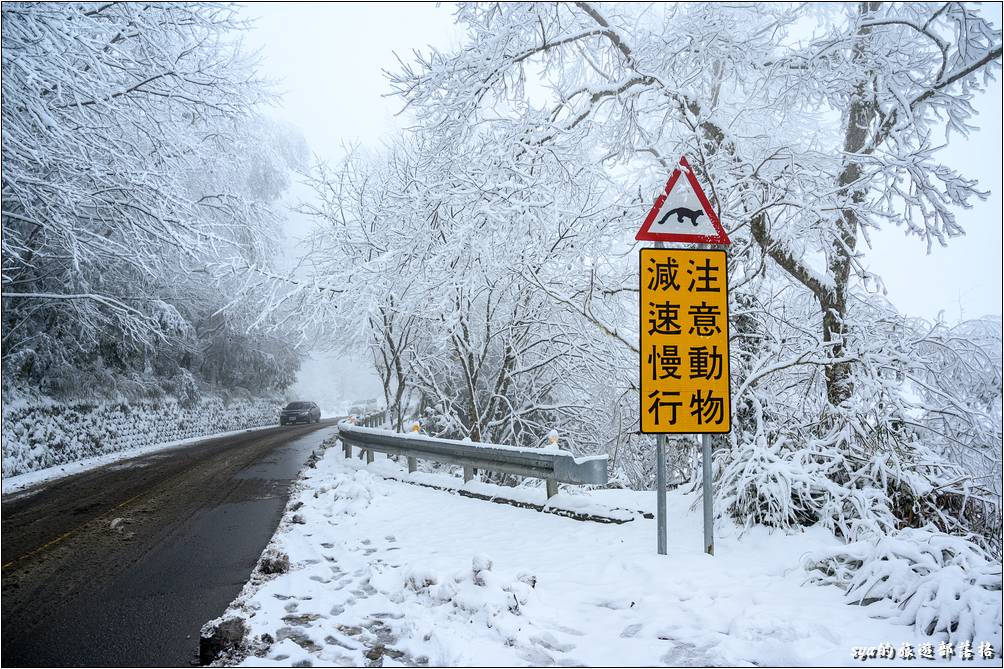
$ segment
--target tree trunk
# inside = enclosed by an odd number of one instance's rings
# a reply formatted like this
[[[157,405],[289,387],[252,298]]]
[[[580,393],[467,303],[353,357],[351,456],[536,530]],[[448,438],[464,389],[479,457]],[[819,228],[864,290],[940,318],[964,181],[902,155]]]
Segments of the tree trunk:
[[[852,259],[855,252],[859,227],[857,207],[865,200],[866,187],[862,182],[863,170],[860,156],[871,152],[870,140],[877,111],[873,97],[869,95],[875,81],[875,72],[868,68],[855,85],[846,116],[844,144],[844,164],[838,179],[839,192],[845,202],[838,218],[828,260],[828,270],[833,283],[832,289],[817,294],[823,314],[823,338],[829,345],[829,356],[835,360],[825,368],[828,400],[836,407],[845,402],[853,392],[851,363],[847,359],[846,338],[847,294],[849,286]],[[859,25],[851,61],[861,66],[867,57],[867,41],[872,28]],[[861,2],[859,6],[859,18],[863,21],[877,11],[881,2]]]

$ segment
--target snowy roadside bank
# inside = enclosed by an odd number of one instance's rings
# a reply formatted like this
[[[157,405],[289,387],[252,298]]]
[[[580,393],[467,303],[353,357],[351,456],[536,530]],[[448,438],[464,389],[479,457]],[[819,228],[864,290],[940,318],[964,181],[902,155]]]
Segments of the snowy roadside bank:
[[[211,439],[222,438],[271,428],[276,425],[266,425],[258,427],[206,435],[134,448],[100,455],[14,476],[3,478],[2,488],[4,497],[15,494],[39,484],[52,481],[110,464],[149,454],[186,446]]]
[[[104,455],[249,429],[276,424],[280,402],[274,398],[251,398],[229,399],[207,395],[198,402],[184,404],[175,400],[128,402],[81,402],[69,403],[17,400],[5,403],[2,411],[3,471],[5,490],[8,478],[58,467]]]
[[[855,648],[901,647],[907,642],[917,653],[925,642],[939,642],[918,637],[914,628],[870,617],[868,607],[847,605],[839,587],[809,585],[803,557],[839,544],[828,532],[814,528],[793,536],[756,528],[740,536],[731,523],[719,523],[718,556],[701,553],[701,515],[689,511],[692,495],[669,493],[670,556],[655,556],[654,521],[640,517],[622,524],[591,523],[500,505],[402,482],[410,477],[401,465],[381,457],[370,467],[330,446],[304,469],[277,532],[248,584],[223,617],[246,638],[244,649],[220,661],[255,666],[354,665],[358,666],[567,665],[882,665],[883,661],[854,659]],[[578,495],[599,506],[652,511],[654,494],[622,490],[598,490]],[[955,657],[885,661],[886,665],[981,664],[979,658],[968,661]],[[423,482],[446,475],[422,474]]]

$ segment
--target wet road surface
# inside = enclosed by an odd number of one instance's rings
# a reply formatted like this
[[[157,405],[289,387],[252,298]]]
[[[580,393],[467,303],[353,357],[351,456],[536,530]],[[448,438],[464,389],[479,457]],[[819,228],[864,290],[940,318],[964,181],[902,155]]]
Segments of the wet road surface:
[[[209,440],[108,465],[4,497],[2,504],[2,653],[4,666],[183,666],[197,663],[199,630],[203,623],[221,614],[242,587],[279,522],[291,484],[308,454],[333,432],[334,418],[316,425],[267,429]]]

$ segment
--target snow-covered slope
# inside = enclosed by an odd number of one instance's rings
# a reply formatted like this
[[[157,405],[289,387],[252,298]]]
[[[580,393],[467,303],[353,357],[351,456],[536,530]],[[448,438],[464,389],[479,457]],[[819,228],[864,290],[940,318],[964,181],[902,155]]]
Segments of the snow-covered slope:
[[[2,417],[3,455],[2,469],[4,478],[100,456],[198,437],[274,424],[278,421],[279,401],[267,399],[237,399],[227,402],[215,396],[191,405],[184,405],[174,401],[121,403],[89,403],[21,402],[4,405]]]
[[[270,566],[258,569],[227,615],[244,618],[249,632],[247,666],[287,666],[306,661],[318,665],[484,665],[860,665],[854,654],[901,649],[906,642],[916,655],[929,642],[935,659],[895,660],[897,666],[940,663],[938,639],[919,638],[913,628],[869,617],[870,607],[846,605],[842,589],[810,584],[804,566],[806,556],[838,546],[835,537],[820,528],[793,535],[753,528],[740,536],[730,523],[718,524],[717,556],[703,554],[700,511],[690,511],[694,496],[677,492],[669,495],[669,556],[656,556],[655,522],[640,516],[624,524],[599,524],[495,504],[396,480],[410,477],[399,464],[378,455],[374,465],[344,458],[340,449],[328,448],[305,473],[269,549]],[[621,490],[579,491],[564,488],[556,500],[573,507],[654,510],[654,494]],[[273,575],[276,552],[289,556],[289,572]],[[980,664],[979,657],[964,663],[956,651],[952,663]],[[412,475],[426,484],[438,474]],[[973,639],[974,653],[984,640]]]

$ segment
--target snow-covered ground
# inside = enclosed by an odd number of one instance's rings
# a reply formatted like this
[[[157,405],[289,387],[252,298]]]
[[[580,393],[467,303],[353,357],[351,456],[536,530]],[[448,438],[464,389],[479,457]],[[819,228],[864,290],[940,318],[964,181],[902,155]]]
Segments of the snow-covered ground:
[[[257,654],[243,660],[248,666],[329,665],[609,665],[923,665],[943,663],[936,639],[932,649],[936,659],[856,660],[855,648],[876,649],[886,643],[899,652],[905,642],[918,654],[924,641],[910,628],[870,617],[868,608],[846,604],[838,587],[809,585],[802,561],[808,553],[835,545],[836,540],[822,529],[791,535],[756,528],[740,536],[732,524],[719,522],[715,557],[703,554],[700,510],[690,511],[694,496],[676,492],[669,495],[669,556],[655,555],[655,522],[638,515],[624,524],[598,524],[487,502],[404,482],[410,476],[402,466],[378,454],[375,464],[344,458],[340,448],[328,448],[313,468],[307,467],[269,550],[289,554],[290,571],[272,576],[257,571],[227,614],[245,617]],[[654,510],[654,493],[611,490],[584,492],[565,487],[555,500],[570,507]],[[447,474],[410,474],[417,480],[458,487]],[[958,648],[951,664],[980,665],[981,659],[961,660]],[[485,492],[486,483],[467,485]],[[1000,666],[999,658],[982,663]],[[974,653],[983,639],[973,639]]]

